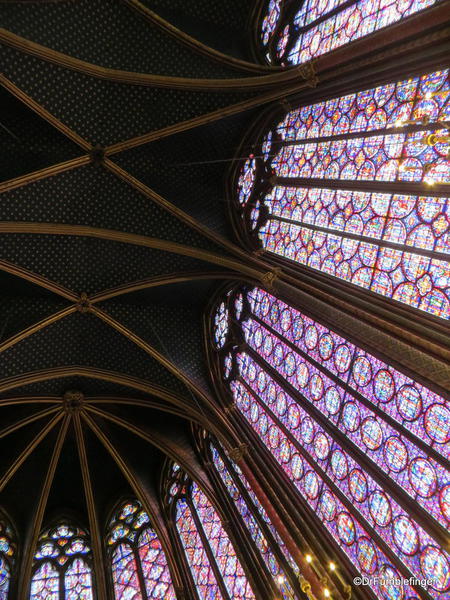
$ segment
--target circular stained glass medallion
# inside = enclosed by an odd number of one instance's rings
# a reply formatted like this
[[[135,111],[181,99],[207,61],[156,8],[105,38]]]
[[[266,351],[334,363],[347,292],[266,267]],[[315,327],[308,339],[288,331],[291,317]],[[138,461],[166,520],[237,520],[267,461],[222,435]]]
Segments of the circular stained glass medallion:
[[[399,551],[406,555],[411,556],[415,554],[419,547],[419,535],[416,527],[412,521],[407,517],[402,515],[395,518],[392,524],[392,530],[394,541]]]
[[[375,573],[377,566],[377,552],[375,547],[373,543],[369,538],[365,537],[361,537],[358,541],[357,548],[357,558],[362,571],[366,573],[371,575]]]
[[[450,584],[450,563],[443,551],[436,547],[430,545],[425,548],[421,554],[420,561],[423,574],[428,579],[433,580],[432,588],[441,592],[449,590]]]
[[[400,389],[397,396],[397,407],[400,414],[406,421],[413,421],[419,417],[422,411],[422,399],[419,391],[414,387],[409,385],[403,385]]]
[[[427,409],[424,419],[425,429],[429,437],[436,442],[440,444],[444,444],[450,441],[450,410],[442,404],[434,404]]]
[[[372,517],[377,524],[381,527],[386,527],[391,522],[392,516],[392,511],[390,502],[388,498],[384,492],[376,491],[372,492],[369,498],[369,510]]]
[[[406,446],[398,436],[391,436],[386,441],[384,449],[384,457],[390,469],[395,472],[399,472],[406,468],[408,461],[408,452]]]
[[[410,462],[409,471],[409,479],[414,490],[422,497],[427,498],[431,496],[435,493],[437,485],[437,475],[435,470],[428,460],[421,458],[417,458]]]
[[[356,530],[354,522],[352,518],[348,513],[342,512],[337,517],[337,528],[339,537],[343,543],[349,546],[354,543],[356,534]]]

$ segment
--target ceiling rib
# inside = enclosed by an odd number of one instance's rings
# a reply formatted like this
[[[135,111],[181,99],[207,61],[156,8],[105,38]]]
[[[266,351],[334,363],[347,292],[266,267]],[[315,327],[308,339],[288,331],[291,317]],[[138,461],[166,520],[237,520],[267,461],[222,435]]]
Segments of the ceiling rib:
[[[19,100],[71,140],[81,147],[84,151],[90,151],[92,148],[91,144],[85,140],[43,107],[18,87],[4,75],[0,73],[0,84],[11,93]]]
[[[261,65],[233,57],[219,51],[204,44],[195,38],[177,28],[141,3],[137,0],[122,0],[125,4],[138,13],[146,20],[187,46],[199,53],[206,56],[215,61],[239,70],[248,72],[250,71],[262,73],[272,72],[281,70],[283,67],[274,67],[267,65]]]
[[[107,600],[106,576],[105,578],[106,568],[103,558],[103,542],[97,516],[87,454],[85,443],[84,435],[79,412],[74,412],[73,417],[76,441],[81,469],[84,490],[89,522],[90,536],[92,546],[93,560],[96,579],[96,596],[97,600]]]
[[[150,517],[153,526],[159,538],[167,557],[171,557],[169,539],[165,528],[155,514],[143,488],[138,480],[114,446],[98,425],[86,411],[82,409],[81,417],[99,440],[118,467],[127,482],[128,482],[137,498],[141,503],[144,509]]]
[[[73,302],[78,302],[79,296],[74,292],[44,277],[15,264],[0,259],[0,271],[6,272],[36,285],[54,293],[57,295]]]
[[[31,404],[61,404],[61,397],[57,396],[27,396],[25,397],[3,398],[0,399],[0,407],[12,405]]]
[[[258,281],[264,281],[267,273],[246,265],[241,262],[210,251],[161,239],[113,230],[86,226],[55,223],[13,222],[2,221],[0,225],[0,233],[61,235],[60,236],[68,235],[72,236],[89,237],[151,248],[194,258],[234,270]]]
[[[69,413],[63,419],[53,451],[36,511],[34,515],[31,533],[29,542],[24,549],[24,563],[22,576],[20,586],[19,596],[20,600],[27,600],[29,593],[29,587],[31,579],[33,560],[38,539],[41,531],[43,518],[54,476],[71,418]]]
[[[195,281],[216,280],[236,280],[237,276],[236,272],[196,272],[188,273],[180,272],[167,275],[158,276],[147,279],[121,285],[111,289],[105,290],[93,295],[88,299],[92,305],[124,295],[153,288],[180,283]]]
[[[26,460],[32,453],[35,449],[54,427],[63,417],[63,413],[59,412],[56,416],[47,423],[44,427],[33,439],[20,454],[0,479],[0,494],[7,484]]]
[[[85,155],[35,171],[0,183],[0,194],[11,191],[13,190],[42,180],[86,165],[93,161],[91,155]]]
[[[0,354],[10,348],[27,338],[69,315],[77,311],[77,305],[73,305],[69,307],[57,312],[35,324],[28,327],[0,344]]]
[[[60,405],[55,407],[47,408],[21,420],[7,427],[0,431],[0,439],[5,437],[26,426],[34,422],[52,414],[56,412],[60,411]]]
[[[269,88],[291,83],[296,80],[304,78],[305,71],[303,66],[254,77],[227,79],[208,79],[179,77],[141,73],[109,68],[90,63],[73,57],[47,47],[27,39],[3,28],[0,28],[0,41],[6,45],[22,52],[58,66],[111,82],[159,88],[174,89],[194,91],[208,91],[216,93],[240,91],[262,91]]]

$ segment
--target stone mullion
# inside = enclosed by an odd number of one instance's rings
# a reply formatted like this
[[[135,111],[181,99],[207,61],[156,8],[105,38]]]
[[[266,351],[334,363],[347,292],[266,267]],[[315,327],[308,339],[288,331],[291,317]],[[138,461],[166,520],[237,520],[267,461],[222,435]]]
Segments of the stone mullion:
[[[271,589],[272,593],[276,594],[278,591],[256,544],[250,534],[244,520],[232,499],[228,493],[225,485],[220,476],[213,465],[209,466],[206,464],[213,480],[221,501],[224,512],[230,517],[229,522],[237,525],[236,533],[233,528],[233,538],[236,538],[235,548],[237,556],[242,553],[240,558],[252,575],[252,588],[261,598],[265,598],[264,593],[267,593],[267,589]]]
[[[284,572],[288,578],[290,584],[300,598],[301,596],[298,587],[298,582],[292,569],[274,537],[266,522],[255,505],[253,500],[234,468],[233,464],[229,458],[221,449],[215,446],[240,493],[244,499],[248,508],[257,522],[265,537],[269,542],[271,550],[282,567]]]
[[[385,555],[402,575],[406,579],[415,575],[408,566],[399,561],[395,552],[370,524],[360,512],[357,519],[363,526],[370,536],[381,549]],[[285,426],[279,421],[277,417],[254,393],[242,379],[241,382],[251,394],[260,407],[272,418],[301,455],[308,461],[310,457],[308,453]],[[353,505],[339,488],[322,468],[315,461],[311,460],[312,469],[316,473],[318,473],[323,483],[327,485],[338,498],[350,515],[354,515],[353,509]],[[433,600],[427,591],[420,589],[419,596],[424,600]],[[300,494],[295,486],[296,493]],[[333,537],[328,533],[329,538]],[[306,502],[303,498],[301,502]],[[344,553],[341,548],[340,553]]]
[[[224,600],[232,600],[225,585],[222,573],[221,573],[213,553],[199,517],[190,497],[187,502],[195,524],[197,530],[200,537],[211,567],[215,575],[216,580]]]

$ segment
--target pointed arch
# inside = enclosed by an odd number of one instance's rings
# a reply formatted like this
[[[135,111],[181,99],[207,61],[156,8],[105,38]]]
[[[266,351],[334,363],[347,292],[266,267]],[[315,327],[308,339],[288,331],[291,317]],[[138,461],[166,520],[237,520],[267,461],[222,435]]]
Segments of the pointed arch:
[[[94,600],[95,596],[94,587],[95,586],[92,562],[92,554],[87,531],[63,520],[53,527],[47,529],[40,535],[36,552],[34,556],[29,600],[76,600],[81,597],[87,600]]]
[[[450,439],[448,401],[322,324],[261,289],[238,288],[222,295],[218,300],[210,325],[211,345],[222,374],[222,385],[231,397],[238,412],[260,442],[261,450],[291,482],[292,492],[322,529],[324,539],[361,575],[396,574],[400,577],[427,578],[435,570],[430,561],[437,560],[440,576],[426,591],[432,597],[450,589],[450,559],[445,543],[450,514],[448,443]],[[373,591],[377,597],[391,598],[389,590],[374,584]],[[412,588],[404,591],[415,597]]]
[[[158,599],[171,600],[176,600],[175,591],[167,560],[164,551],[156,533],[151,525],[149,517],[137,499],[133,499],[122,503],[116,509],[109,523],[107,539],[108,549],[111,562],[111,570],[114,589],[115,599],[120,600],[132,598],[150,600]]]

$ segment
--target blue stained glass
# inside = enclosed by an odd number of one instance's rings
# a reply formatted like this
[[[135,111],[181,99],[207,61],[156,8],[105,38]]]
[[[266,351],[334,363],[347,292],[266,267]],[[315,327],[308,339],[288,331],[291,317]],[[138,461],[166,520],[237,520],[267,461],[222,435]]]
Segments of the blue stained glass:
[[[142,596],[141,588],[144,587],[149,600],[158,599],[175,600],[175,593],[166,557],[156,532],[149,526],[150,520],[139,501],[135,500],[127,503],[118,509],[111,520],[108,540],[108,544],[113,548],[111,558],[113,580],[116,600],[141,600]],[[142,582],[138,573],[142,573]]]
[[[231,350],[239,373],[227,381],[237,407],[325,528],[362,573],[379,574],[396,571],[378,545],[381,539],[412,576],[423,579],[433,560],[445,586],[450,556],[416,520],[410,506],[416,503],[445,528],[449,524],[449,505],[448,472],[412,440],[415,435],[443,454],[448,437],[447,407],[445,400],[323,325],[257,287],[246,294],[250,311],[240,324],[247,348],[242,343]],[[357,447],[392,480],[392,486],[385,490],[372,476],[372,471],[354,457],[353,446]],[[403,507],[392,492],[397,485],[410,495],[409,505]],[[388,584],[380,584],[374,591],[381,598],[393,593]],[[428,583],[428,593],[435,598],[446,588],[434,588]],[[367,199],[359,196],[357,208],[364,211]],[[340,444],[337,428],[346,436],[346,446]],[[384,202],[380,197],[375,207],[382,214]],[[404,589],[405,598],[415,597],[414,591]],[[411,429],[413,436],[403,436],[404,427]],[[276,379],[269,373],[269,367],[277,372]],[[377,405],[376,413],[369,407]]]
[[[444,319],[450,318],[450,266],[448,258],[450,243],[450,202],[447,196],[394,194],[352,190],[351,181],[396,182],[429,184],[431,192],[435,183],[447,184],[450,180],[450,164],[446,131],[442,126],[450,117],[450,90],[449,73],[445,70],[374,88],[290,111],[276,129],[281,138],[271,159],[269,172],[288,180],[257,199],[266,206],[270,218],[258,225],[258,236],[265,250],[365,289]],[[310,178],[348,181],[348,189],[316,188]],[[408,123],[426,125],[427,131],[403,132],[402,127]],[[289,179],[302,178],[302,187],[289,187]],[[346,138],[335,139],[345,131]],[[365,365],[361,362],[361,378]]]
[[[280,590],[284,598],[289,599],[296,597],[290,585],[286,580],[285,574],[275,556],[265,535],[257,521],[250,506],[247,505],[234,481],[230,472],[227,468],[218,450],[211,444],[211,450],[214,464],[226,488],[228,493],[233,500],[244,521],[251,536],[258,548],[265,563],[277,583],[282,578],[284,584]]]

